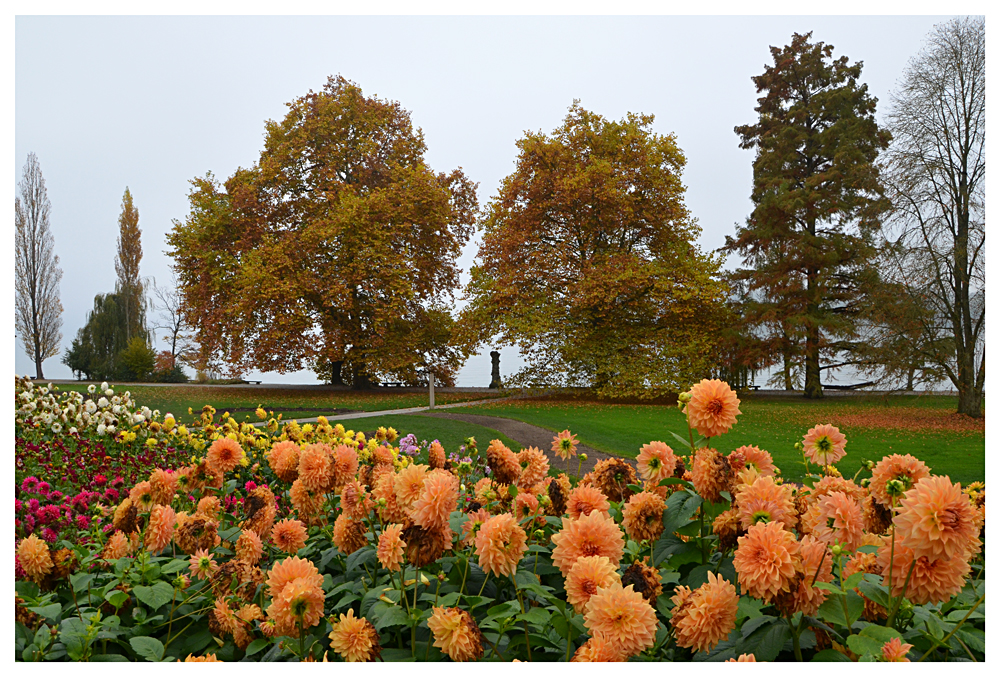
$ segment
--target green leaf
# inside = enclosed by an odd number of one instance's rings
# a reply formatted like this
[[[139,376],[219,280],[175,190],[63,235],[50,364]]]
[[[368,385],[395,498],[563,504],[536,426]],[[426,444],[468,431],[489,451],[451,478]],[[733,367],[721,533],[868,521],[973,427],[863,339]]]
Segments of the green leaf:
[[[250,656],[255,654],[262,650],[270,644],[271,640],[269,639],[255,639],[247,647],[245,651],[245,656]]]
[[[843,654],[833,649],[826,649],[816,653],[811,660],[811,662],[852,662],[850,658]]]
[[[843,589],[853,589],[858,587],[859,582],[863,580],[866,572],[861,571],[853,574],[843,581],[842,585]]]
[[[863,545],[857,548],[857,552],[862,553],[876,554],[878,550],[878,546],[872,545]]]
[[[347,558],[346,571],[350,572],[372,563],[377,560],[377,552],[373,546],[365,546],[365,547],[350,554]]]
[[[74,592],[79,592],[87,588],[90,582],[94,580],[96,574],[84,573],[77,573],[70,576],[70,582]]]
[[[493,606],[487,613],[487,617],[497,619],[497,620],[510,617],[520,612],[520,604],[515,599],[499,605]]]
[[[887,588],[881,585],[872,582],[868,580],[861,580],[857,586],[858,590],[871,600],[887,608],[889,604],[889,600]]]
[[[98,654],[91,657],[90,660],[94,662],[131,662],[128,657],[121,654]]]
[[[851,627],[860,618],[864,608],[864,602],[858,594],[852,590],[847,592],[846,597],[830,597],[819,607],[818,617],[829,623],[843,627]],[[846,599],[849,618],[844,619],[844,599]]]
[[[752,598],[747,595],[739,596],[737,615],[737,621],[743,618],[750,619],[757,618],[762,616],[762,612],[760,611],[764,604],[763,601]]]
[[[689,440],[677,434],[672,431],[667,431],[683,446],[684,450],[693,451],[691,444]]]
[[[763,624],[748,636],[743,639],[738,648],[741,653],[753,653],[758,661],[767,662],[774,661],[782,649],[786,641],[791,637],[789,628],[785,622],[779,620],[769,624]],[[760,619],[752,619],[749,623]]]
[[[164,651],[164,646],[159,640],[152,637],[144,636],[134,637],[129,640],[130,644],[137,654],[152,662],[158,662],[163,659]]]
[[[508,494],[512,500],[518,495],[518,489],[516,485],[511,484],[508,488]]]
[[[464,513],[460,511],[452,511],[449,516],[449,523],[451,530],[461,535],[463,526],[468,519],[468,516]]]
[[[380,613],[373,624],[378,631],[390,627],[408,625],[409,619],[405,611],[398,606],[391,605]]]
[[[893,628],[884,627],[879,625],[872,624],[866,626],[860,631],[859,635],[877,640],[881,645],[895,638],[903,639],[901,634]]]
[[[842,595],[847,594],[837,586],[824,582],[818,581],[813,583],[813,587],[828,591],[829,592],[836,595]]]
[[[519,620],[525,620],[533,625],[544,626],[548,623],[550,616],[549,612],[539,607],[532,607],[527,612],[519,614],[517,618]]]
[[[139,600],[154,610],[173,600],[175,590],[171,584],[160,581],[151,586],[136,586],[133,591]]]
[[[172,560],[161,567],[161,573],[166,575],[178,573],[189,568],[189,563],[187,560],[178,558]]]
[[[880,642],[876,639],[858,634],[853,634],[847,637],[847,644],[851,651],[860,656],[867,654],[873,656],[880,655],[883,642]]]
[[[685,585],[694,590],[708,581],[708,572],[714,569],[713,565],[706,564],[697,566],[690,571],[685,581]]]
[[[658,486],[666,486],[679,484],[691,489],[693,489],[693,485],[688,481],[678,478],[673,477],[669,477],[661,480],[658,482]]]
[[[29,607],[29,610],[52,621],[56,621],[59,617],[62,611],[62,605],[56,603],[46,605]]]

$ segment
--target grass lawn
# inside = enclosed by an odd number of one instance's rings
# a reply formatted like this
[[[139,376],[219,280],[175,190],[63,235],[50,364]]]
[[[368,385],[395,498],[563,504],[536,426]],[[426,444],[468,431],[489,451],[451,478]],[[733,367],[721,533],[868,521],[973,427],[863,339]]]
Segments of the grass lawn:
[[[134,401],[151,409],[159,409],[161,413],[172,412],[179,422],[192,420],[188,413],[189,407],[196,417],[206,403],[216,407],[218,416],[227,410],[238,420],[243,420],[246,415],[256,422],[253,412],[259,404],[275,414],[283,414],[284,419],[304,418],[332,414],[337,409],[373,411],[424,406],[430,404],[427,392],[356,391],[306,390],[300,389],[219,387],[191,385],[192,386],[142,386],[114,387],[116,393],[128,390]],[[449,393],[435,392],[436,405],[500,397],[500,393]],[[61,390],[73,390],[86,393],[87,383],[57,386]]]
[[[847,455],[837,466],[845,476],[854,476],[862,458],[876,461],[892,453],[911,454],[927,463],[936,474],[946,474],[963,484],[985,479],[985,436],[983,422],[953,415],[958,400],[953,397],[833,397],[816,402],[802,399],[751,397],[744,398],[737,424],[727,434],[713,439],[713,446],[725,453],[743,445],[754,444],[769,451],[787,479],[800,481],[805,473],[800,454],[793,447],[814,424],[826,423],[836,424],[848,438]],[[609,453],[635,457],[643,444],[658,439],[674,447],[672,432],[688,437],[684,416],[674,407],[658,405],[622,405],[573,401],[536,401],[501,402],[461,409],[465,412],[501,416],[526,422],[557,432],[567,428],[583,443]]]
[[[418,441],[432,441],[436,439],[441,443],[447,452],[457,451],[467,437],[475,437],[479,449],[484,450],[491,439],[499,439],[514,451],[520,451],[522,445],[493,429],[478,425],[455,420],[416,415],[397,415],[395,416],[382,416],[344,421],[340,422],[346,427],[353,430],[371,432],[382,426],[395,428],[401,437],[410,433],[414,434]]]

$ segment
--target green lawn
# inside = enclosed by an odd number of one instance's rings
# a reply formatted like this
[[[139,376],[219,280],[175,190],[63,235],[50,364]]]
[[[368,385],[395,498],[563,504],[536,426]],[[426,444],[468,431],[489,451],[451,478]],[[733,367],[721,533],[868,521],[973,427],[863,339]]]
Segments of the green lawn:
[[[343,425],[352,430],[371,432],[381,426],[395,428],[401,437],[410,433],[414,434],[419,442],[424,440],[431,441],[437,439],[448,453],[458,450],[466,438],[475,437],[479,449],[484,451],[492,439],[499,439],[514,451],[520,451],[522,447],[519,443],[505,436],[494,429],[460,421],[417,415],[396,415],[339,421]]]
[[[980,424],[967,421],[950,422],[957,400],[947,397],[831,398],[817,402],[795,399],[750,397],[743,400],[737,424],[727,434],[713,439],[713,446],[725,453],[744,444],[754,444],[769,451],[788,480],[801,480],[804,472],[800,454],[793,447],[813,424],[828,423],[836,424],[848,438],[847,455],[837,466],[846,476],[853,476],[863,458],[877,461],[889,453],[912,454],[927,463],[936,474],[948,474],[953,480],[964,483],[985,479],[985,436]],[[519,401],[474,406],[461,411],[516,419],[557,432],[567,428],[583,443],[605,452],[634,457],[642,445],[652,440],[661,440],[674,447],[672,432],[687,437],[687,430],[683,415],[675,407],[652,405],[619,405],[599,403],[544,401]],[[950,426],[969,429],[948,430]],[[885,426],[890,425],[907,425],[903,428]]]
[[[257,420],[253,412],[259,404],[276,415],[282,413],[284,419],[305,418],[331,414],[336,409],[372,411],[425,406],[429,404],[428,392],[356,391],[305,390],[301,389],[220,387],[191,385],[187,386],[142,386],[114,387],[116,393],[130,392],[133,400],[152,409],[159,409],[161,414],[171,412],[181,422],[190,420],[189,407],[197,417],[205,403],[216,407],[218,415],[228,410],[238,421],[247,416],[252,420]],[[501,395],[497,392],[483,393],[438,393],[434,396],[437,404],[487,399]],[[67,385],[58,385],[58,389],[86,392],[86,383]]]

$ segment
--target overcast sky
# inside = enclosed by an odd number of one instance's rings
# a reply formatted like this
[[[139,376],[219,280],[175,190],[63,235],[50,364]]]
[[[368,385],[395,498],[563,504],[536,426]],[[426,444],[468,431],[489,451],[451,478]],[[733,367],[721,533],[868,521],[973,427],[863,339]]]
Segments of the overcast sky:
[[[366,94],[399,101],[425,133],[428,163],[436,172],[461,167],[478,186],[483,206],[514,167],[515,142],[526,130],[550,132],[561,124],[573,100],[611,120],[631,112],[653,114],[657,133],[675,133],[688,161],[684,176],[688,206],[703,228],[700,244],[706,251],[717,248],[751,210],[752,152],[740,150],[733,126],[755,122],[756,94],[751,78],[770,64],[769,46],[784,46],[796,31],[833,45],[834,55],[864,62],[862,79],[879,101],[879,119],[885,115],[891,90],[930,29],[948,16],[830,17],[19,17],[15,19],[15,183],[30,151],[37,154],[52,205],[51,226],[62,269],[63,347],[68,347],[92,307],[95,294],[114,291],[117,222],[126,185],[139,211],[144,254],[140,273],[164,283],[170,276],[165,237],[173,220],[187,216],[189,180],[210,171],[224,181],[238,166],[251,167],[262,150],[265,120],[284,118],[287,102],[323,86],[328,76],[339,74],[357,83]],[[463,368],[457,385],[489,384],[489,346]],[[314,383],[315,374],[246,374],[270,382]],[[46,378],[71,378],[59,356],[44,362]],[[34,366],[17,340],[14,371],[34,375]],[[478,237],[468,245],[460,261],[465,281],[478,247]],[[507,375],[519,366],[515,350],[503,350],[502,371]]]

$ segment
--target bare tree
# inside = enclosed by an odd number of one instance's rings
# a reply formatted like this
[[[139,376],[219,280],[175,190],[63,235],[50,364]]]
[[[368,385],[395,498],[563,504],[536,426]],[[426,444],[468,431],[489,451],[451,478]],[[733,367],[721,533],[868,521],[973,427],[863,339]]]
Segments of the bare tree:
[[[155,279],[152,286],[154,298],[152,305],[157,313],[156,323],[152,329],[167,332],[161,339],[170,345],[171,365],[176,366],[178,362],[193,364],[197,357],[197,351],[194,339],[189,327],[183,319],[181,298],[177,292],[177,276],[174,272],[169,286],[156,285]]]
[[[922,349],[927,361],[940,367],[959,392],[958,412],[980,417],[985,377],[985,269],[986,87],[985,20],[981,17],[966,17],[936,25],[921,52],[911,60],[893,97],[887,124],[895,140],[883,161],[884,179],[894,203],[894,216],[884,227],[895,276],[911,296],[930,309],[921,319]]]
[[[24,167],[15,202],[15,324],[26,352],[35,362],[37,379],[43,378],[43,361],[58,354],[61,340],[62,308],[59,298],[59,284],[62,276],[58,256],[54,256],[54,242],[49,223],[50,206],[44,181],[36,155],[30,152]]]

